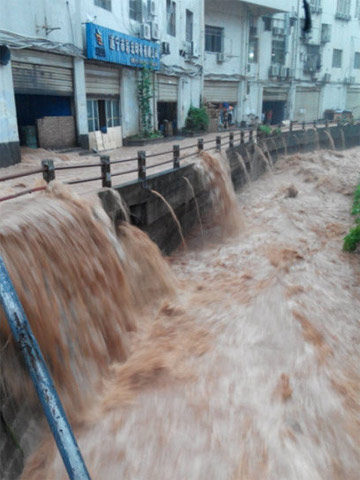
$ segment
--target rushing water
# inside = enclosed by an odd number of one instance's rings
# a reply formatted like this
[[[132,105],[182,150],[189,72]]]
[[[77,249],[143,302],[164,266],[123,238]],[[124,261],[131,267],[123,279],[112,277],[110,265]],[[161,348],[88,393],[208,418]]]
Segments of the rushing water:
[[[220,160],[206,155],[200,168],[211,165],[206,181],[215,187],[217,198],[228,197],[219,211],[231,225],[236,215],[241,228],[221,242],[213,240],[208,229],[205,248],[178,252],[170,259],[171,269],[141,232],[123,223],[116,235],[127,254],[121,263],[121,271],[131,278],[128,288],[140,302],[142,291],[149,292],[139,311],[130,301],[129,309],[136,318],[136,329],[125,337],[126,362],[114,362],[85,408],[77,411],[75,433],[92,478],[102,480],[134,479],[159,480],[289,480],[358,479],[360,468],[360,359],[359,296],[360,276],[358,256],[342,253],[342,239],[351,224],[349,213],[352,193],[360,177],[359,148],[341,154],[329,151],[285,157],[277,162],[272,171],[245,188],[236,198],[237,208]],[[51,438],[46,438],[26,464],[23,480],[66,480],[66,474]],[[294,185],[299,192],[295,198],[287,197],[288,185]],[[106,321],[114,322],[110,311]],[[148,253],[143,259],[144,244]]]

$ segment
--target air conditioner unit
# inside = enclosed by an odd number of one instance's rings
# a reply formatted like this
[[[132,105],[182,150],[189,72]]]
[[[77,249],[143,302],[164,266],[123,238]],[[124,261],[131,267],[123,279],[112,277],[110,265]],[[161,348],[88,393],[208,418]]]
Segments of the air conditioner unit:
[[[324,82],[326,83],[330,82],[331,78],[331,75],[329,73],[325,73],[327,74],[324,74],[323,79]]]
[[[191,41],[190,48],[190,55],[194,58],[198,58],[200,55],[199,49],[194,41]]]
[[[225,61],[225,57],[224,53],[220,52],[218,53],[217,54],[217,62],[220,63],[224,62]]]
[[[154,22],[151,22],[151,38],[154,40],[159,40],[160,38],[160,33],[159,24]]]
[[[156,15],[156,3],[155,1],[151,1],[150,4],[150,14],[154,16]]]
[[[283,35],[285,34],[285,30],[281,28],[276,27],[275,26],[272,30],[273,35]]]
[[[143,39],[150,40],[151,38],[151,29],[150,24],[145,23],[140,25],[140,37]]]
[[[170,53],[170,46],[169,42],[162,42],[161,45],[161,51],[162,55],[169,55]]]
[[[282,66],[280,68],[280,77],[285,78],[287,73],[287,68]]]
[[[271,77],[275,77],[280,75],[280,67],[276,65],[271,65],[269,69],[269,76]]]
[[[347,84],[351,84],[351,77],[345,77],[344,79],[344,83]]]
[[[354,78],[356,77],[353,76],[349,77],[350,83],[350,84],[354,84],[356,79]]]

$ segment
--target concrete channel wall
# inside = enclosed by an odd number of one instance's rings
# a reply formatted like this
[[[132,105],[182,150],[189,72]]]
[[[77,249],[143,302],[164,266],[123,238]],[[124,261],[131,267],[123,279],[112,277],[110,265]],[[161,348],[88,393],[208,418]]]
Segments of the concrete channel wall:
[[[198,221],[194,194],[198,203],[202,221],[211,213],[211,204],[209,192],[205,190],[198,170],[191,165],[187,165],[176,170],[171,170],[147,177],[145,184],[138,180],[113,188],[118,191],[127,206],[130,213],[131,222],[146,232],[165,254],[171,253],[181,242],[179,231],[169,210],[165,203],[149,190],[155,190],[163,196],[174,211],[186,236]],[[340,150],[360,145],[360,125],[350,125],[342,128],[336,127],[312,130],[287,132],[277,136],[259,138],[257,144],[265,153],[269,153],[275,162],[280,155],[287,153],[307,152],[322,148],[331,148],[329,133],[336,149]],[[229,160],[232,179],[235,189],[241,188],[246,182],[246,176],[235,154],[236,151],[242,155],[251,180],[258,178],[265,170],[266,166],[261,158],[255,154],[256,146],[252,144],[245,144],[226,151],[226,155]],[[110,192],[102,189],[99,194],[105,209],[111,218],[116,218],[118,214],[116,205]],[[187,178],[193,186],[194,195],[191,191],[186,181],[183,177]]]
[[[167,206],[151,190],[156,191],[162,195],[173,209],[181,225],[185,237],[198,222],[194,193],[198,203],[201,217],[203,221],[211,212],[210,192],[206,191],[198,170],[190,164],[175,170],[170,170],[148,177],[145,184],[141,181],[134,181],[115,188],[120,194],[127,206],[133,223],[146,232],[165,254],[171,253],[181,242],[180,234]],[[16,405],[12,398],[0,388],[0,480],[15,480],[21,472],[24,459],[34,444],[32,433],[32,427],[37,421],[38,412],[31,411],[26,405]],[[274,161],[286,151],[290,154],[298,152],[306,152],[321,148],[330,148],[330,141],[324,129],[318,129],[317,134],[312,130],[288,132],[276,137],[258,140],[258,145],[270,153]],[[240,153],[244,159],[248,174],[253,181],[264,172],[266,167],[264,161],[254,153],[256,146],[247,143],[226,151],[230,164],[232,180],[236,190],[240,189],[246,182],[246,176],[235,154]],[[360,125],[341,127],[334,127],[329,129],[336,148],[340,150],[360,145]],[[109,189],[100,190],[99,195],[108,214],[116,222],[124,218],[122,212]],[[184,177],[190,181],[194,191],[193,193]],[[267,148],[261,144],[265,141]]]

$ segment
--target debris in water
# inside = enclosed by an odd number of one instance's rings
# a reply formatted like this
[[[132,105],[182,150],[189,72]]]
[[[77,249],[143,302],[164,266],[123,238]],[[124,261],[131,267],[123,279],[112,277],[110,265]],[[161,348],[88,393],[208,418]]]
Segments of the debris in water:
[[[285,198],[293,198],[297,197],[298,193],[298,192],[297,188],[293,185],[290,185],[286,190],[285,196],[287,197]]]

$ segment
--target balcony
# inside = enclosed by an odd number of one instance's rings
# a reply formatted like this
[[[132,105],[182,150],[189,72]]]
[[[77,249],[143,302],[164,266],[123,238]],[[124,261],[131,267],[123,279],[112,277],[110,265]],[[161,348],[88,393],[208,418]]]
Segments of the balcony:
[[[223,0],[220,2],[217,0],[205,0],[205,6],[209,6],[221,3],[223,10],[227,12],[231,11],[231,7],[235,7],[241,3],[250,9],[253,15],[261,16],[267,14],[277,13],[282,12],[290,12],[293,6],[295,8],[297,4],[296,0],[245,0]]]
[[[295,0],[253,0],[251,1],[241,1],[244,3],[251,9],[256,10],[258,14],[262,15],[268,13],[286,12],[290,12],[293,5],[295,8]]]

